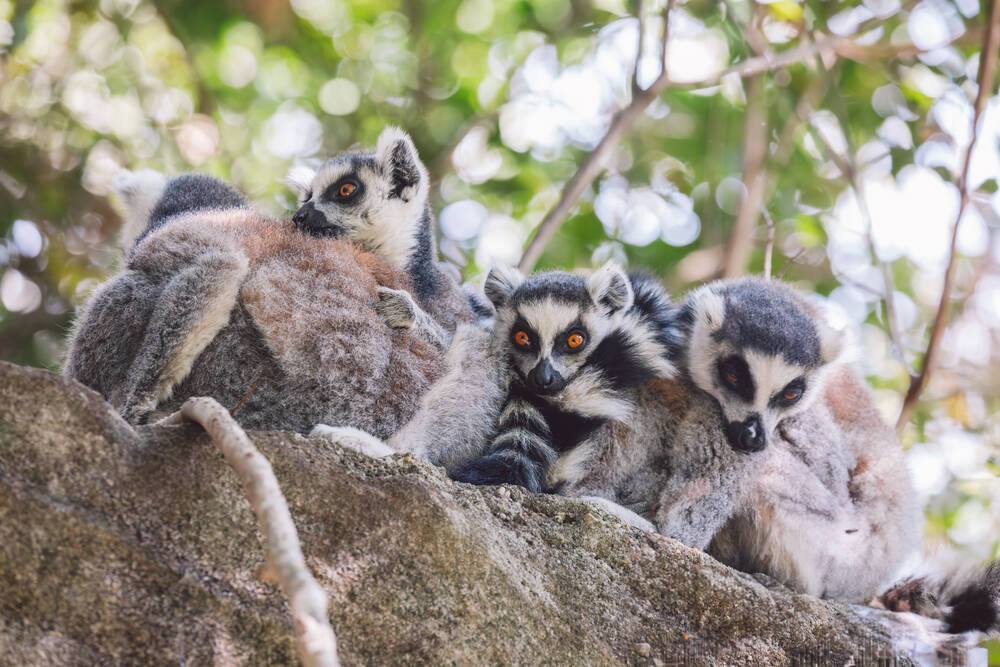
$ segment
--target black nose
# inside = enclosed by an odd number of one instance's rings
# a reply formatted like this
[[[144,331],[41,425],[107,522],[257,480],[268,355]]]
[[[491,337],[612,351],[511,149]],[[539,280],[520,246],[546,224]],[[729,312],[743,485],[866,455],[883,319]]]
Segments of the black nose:
[[[754,414],[741,422],[731,422],[726,425],[726,435],[731,446],[737,451],[754,452],[762,450],[766,444],[766,436],[759,415]]]
[[[344,228],[340,225],[334,222],[329,221],[323,213],[315,208],[311,202],[300,207],[292,217],[293,222],[297,228],[316,236],[339,236],[344,233]]]
[[[565,386],[565,382],[562,377],[552,366],[548,359],[542,359],[531,372],[529,379],[533,389],[541,393],[554,393],[559,391]]]

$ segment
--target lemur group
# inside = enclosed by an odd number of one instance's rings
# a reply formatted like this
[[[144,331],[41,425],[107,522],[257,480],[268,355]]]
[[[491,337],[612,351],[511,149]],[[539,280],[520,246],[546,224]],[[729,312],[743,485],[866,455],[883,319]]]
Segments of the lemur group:
[[[460,286],[438,263],[427,173],[408,134],[388,127],[373,150],[338,155],[299,182],[299,208],[289,220],[270,219],[235,189],[214,178],[190,174],[168,179],[155,171],[121,172],[115,185],[126,206],[122,270],[94,292],[75,322],[64,372],[99,392],[134,425],[156,421],[192,396],[214,396],[247,429],[285,429],[311,435],[317,447],[337,443],[375,457],[405,452],[444,467],[454,480],[477,485],[516,484],[533,493],[561,494],[589,502],[637,529],[660,532],[744,572],[763,573],[798,591],[825,598],[861,603],[873,601],[935,617],[949,632],[1000,630],[1000,566],[979,568],[969,575],[893,582],[904,560],[920,549],[922,515],[896,434],[881,419],[863,378],[854,370],[849,333],[830,324],[820,301],[777,280],[746,278],[707,283],[674,302],[656,278],[609,263],[591,272],[548,271],[526,276],[505,266],[491,269],[481,292]]]

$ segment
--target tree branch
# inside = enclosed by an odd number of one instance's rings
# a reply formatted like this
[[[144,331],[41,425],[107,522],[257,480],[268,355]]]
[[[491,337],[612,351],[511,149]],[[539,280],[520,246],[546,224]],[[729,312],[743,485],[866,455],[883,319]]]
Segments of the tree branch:
[[[541,222],[522,257],[518,268],[523,272],[530,272],[580,196],[602,170],[605,162],[628,130],[649,104],[665,89],[679,87],[701,87],[716,84],[725,77],[734,74],[744,78],[798,63],[820,54],[832,52],[852,43],[853,36],[827,36],[778,53],[768,52],[748,59],[702,80],[681,82],[670,81],[667,65],[666,48],[669,35],[669,16],[675,0],[668,0],[664,13],[664,23],[661,73],[649,87],[634,95],[631,103],[615,115],[604,137],[584,160],[576,172],[565,185],[558,201]],[[884,19],[873,19],[859,25],[856,34],[865,32],[881,25]]]
[[[195,397],[187,400],[178,412],[166,418],[161,424],[180,424],[185,418],[201,425],[219,448],[242,481],[248,499],[257,517],[264,540],[269,565],[290,604],[298,654],[306,667],[335,667],[339,665],[335,635],[329,623],[326,594],[310,573],[304,559],[296,530],[285,499],[269,462],[257,449],[226,409],[211,397]]]
[[[766,280],[770,280],[772,275],[772,268],[773,252],[775,240],[775,223],[772,217],[767,210],[766,206],[762,206],[761,211],[767,226],[767,236],[765,248],[763,273]]]
[[[950,317],[950,306],[956,271],[957,241],[960,223],[970,200],[968,181],[971,159],[978,137],[980,120],[988,98],[992,93],[1000,39],[1000,0],[992,0],[990,14],[981,52],[977,79],[978,89],[975,102],[970,141],[965,154],[958,184],[960,192],[960,205],[952,227],[950,251],[942,292],[919,376],[912,377],[897,423],[897,431],[901,431],[908,421],[922,392],[926,389],[936,365],[941,341]]]
[[[743,168],[742,175],[746,193],[742,199],[724,248],[721,274],[723,278],[731,278],[743,275],[750,255],[753,233],[764,198],[767,183],[765,163],[768,145],[768,129],[763,74],[749,77],[747,88],[747,104],[744,122]],[[742,27],[742,31],[756,56],[766,51],[766,41],[756,28],[753,17]]]
[[[531,271],[545,248],[580,196],[602,170],[606,160],[635,120],[669,83],[667,64],[667,47],[669,32],[669,19],[675,0],[668,0],[663,16],[663,32],[661,62],[661,73],[649,88],[636,92],[630,104],[615,115],[607,132],[595,148],[586,158],[565,186],[559,200],[540,223],[535,235],[524,252],[518,268],[526,273]]]
[[[641,89],[639,78],[640,74],[639,70],[644,48],[645,6],[644,0],[637,0],[636,15],[638,22],[638,34],[636,58],[633,70],[632,85],[632,90],[633,98]]]

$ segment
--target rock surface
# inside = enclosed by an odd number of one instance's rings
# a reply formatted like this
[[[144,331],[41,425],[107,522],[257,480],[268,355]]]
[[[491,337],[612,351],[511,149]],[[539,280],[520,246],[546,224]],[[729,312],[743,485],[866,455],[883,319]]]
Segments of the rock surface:
[[[848,656],[892,655],[885,633],[844,606],[823,602],[730,570],[704,555],[660,536],[648,536],[580,502],[503,487],[477,488],[450,482],[439,468],[405,457],[376,460],[292,433],[251,433],[258,448],[270,459],[296,522],[308,564],[328,595],[343,664],[719,664],[846,663]],[[131,428],[94,392],[51,373],[0,363],[0,664],[94,664],[98,663],[275,664],[295,662],[286,602],[276,587],[260,578],[264,563],[257,525],[235,474],[197,426]]]

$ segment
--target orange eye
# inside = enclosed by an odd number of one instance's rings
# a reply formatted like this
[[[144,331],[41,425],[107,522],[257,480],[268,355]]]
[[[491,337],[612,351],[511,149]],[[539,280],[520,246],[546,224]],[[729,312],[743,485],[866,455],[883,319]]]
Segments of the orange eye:
[[[800,396],[799,392],[793,391],[783,393],[783,398],[787,401],[791,401],[796,399]]]
[[[530,336],[524,331],[517,331],[514,336],[514,340],[516,344],[522,347],[527,347],[530,343]]]
[[[348,197],[354,193],[358,189],[355,183],[350,182],[346,182],[341,184],[338,190],[338,195],[342,197]]]
[[[730,372],[726,372],[725,377],[728,382],[733,385],[738,385],[738,378],[734,373]]]
[[[568,337],[567,342],[568,347],[572,349],[576,349],[583,345],[584,341],[584,337],[580,334],[573,334]]]

